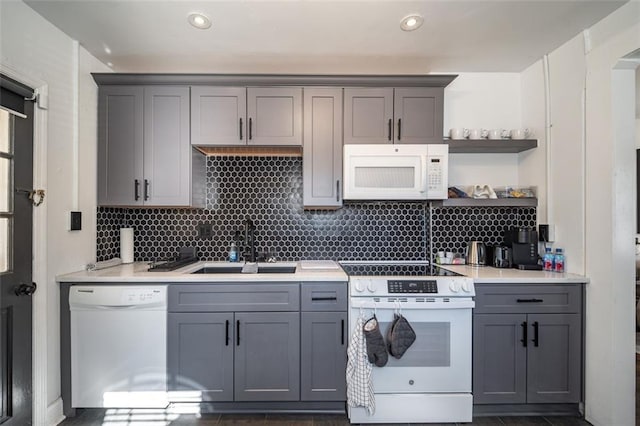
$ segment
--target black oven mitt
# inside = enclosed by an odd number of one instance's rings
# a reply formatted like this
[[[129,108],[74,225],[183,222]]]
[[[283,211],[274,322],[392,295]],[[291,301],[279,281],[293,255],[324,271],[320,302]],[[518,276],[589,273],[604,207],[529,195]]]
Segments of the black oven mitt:
[[[367,354],[369,362],[379,367],[382,367],[386,365],[388,361],[388,356],[384,340],[379,328],[379,325],[375,314],[373,317],[366,321],[363,327],[363,331],[366,341]]]
[[[402,315],[394,314],[394,318],[387,331],[387,347],[390,354],[397,359],[401,358],[409,347],[412,345],[416,338],[416,334],[407,320]]]

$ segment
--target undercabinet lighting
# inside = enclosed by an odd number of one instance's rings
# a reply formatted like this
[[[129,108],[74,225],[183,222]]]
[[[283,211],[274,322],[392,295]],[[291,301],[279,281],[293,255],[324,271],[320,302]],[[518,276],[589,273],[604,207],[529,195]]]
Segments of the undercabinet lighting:
[[[424,20],[422,16],[418,14],[412,14],[405,17],[401,20],[400,26],[402,30],[407,31],[412,31],[418,29],[422,25]]]
[[[188,15],[188,22],[194,27],[200,29],[207,29],[211,27],[211,20],[205,15],[201,13],[192,13]]]

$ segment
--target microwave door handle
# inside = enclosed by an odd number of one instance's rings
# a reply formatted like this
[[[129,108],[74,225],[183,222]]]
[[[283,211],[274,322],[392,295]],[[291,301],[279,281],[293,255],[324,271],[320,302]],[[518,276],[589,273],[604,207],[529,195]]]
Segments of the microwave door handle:
[[[427,177],[427,170],[428,160],[426,156],[422,156],[422,169],[421,184],[421,188],[420,192],[422,193],[426,193],[428,188]]]

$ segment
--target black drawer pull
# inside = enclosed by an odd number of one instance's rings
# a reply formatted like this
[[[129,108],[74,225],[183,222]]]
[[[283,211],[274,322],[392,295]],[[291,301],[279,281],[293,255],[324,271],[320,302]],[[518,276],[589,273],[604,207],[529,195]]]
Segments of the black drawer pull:
[[[225,333],[225,346],[228,346],[229,344],[229,320],[226,320],[226,325],[225,323],[226,328]]]
[[[537,321],[533,323],[534,333],[534,337],[532,341],[533,342],[535,347],[538,347],[539,345],[539,324]]]
[[[527,347],[527,331],[528,327],[527,326],[527,322],[522,322],[521,324],[523,337],[521,340],[523,347]]]
[[[337,301],[337,297],[312,297],[311,300],[314,301]]]
[[[253,137],[252,130],[252,118],[249,118],[249,140],[252,140],[252,135]]]
[[[401,119],[398,119],[398,131],[397,140],[400,141],[401,139]]]
[[[236,329],[237,346],[239,346],[240,342],[240,320],[237,320]]]
[[[394,120],[390,119],[388,121],[388,140],[391,141],[392,139],[392,133],[393,121]]]
[[[539,299],[533,298],[531,299],[517,299],[517,303],[542,303],[543,301],[543,299]]]
[[[134,195],[135,201],[138,201],[140,197],[139,194],[139,189],[140,183],[138,179],[135,179],[134,182]]]
[[[343,318],[341,321],[341,343],[344,347],[345,341],[345,321]]]
[[[242,140],[243,138],[243,119],[241,118],[239,118],[239,139]]]

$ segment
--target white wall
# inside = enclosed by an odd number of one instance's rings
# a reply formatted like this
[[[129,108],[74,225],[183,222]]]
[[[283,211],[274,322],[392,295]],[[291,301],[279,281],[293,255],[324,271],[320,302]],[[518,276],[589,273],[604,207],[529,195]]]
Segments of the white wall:
[[[445,90],[444,113],[444,132],[447,137],[450,128],[515,129],[522,127],[521,115],[520,74],[516,73],[461,73]],[[449,185],[468,186],[476,184],[488,184],[493,186],[520,185],[518,174],[518,154],[453,154],[450,159]]]
[[[96,107],[97,89],[87,72],[91,71],[108,72],[108,68],[100,63],[71,39],[23,3],[2,1],[0,5],[0,56],[2,64],[24,75],[43,81],[48,85],[49,95],[47,142],[47,234],[48,240],[46,265],[47,271],[47,282],[38,284],[47,286],[47,403],[51,405],[57,402],[60,396],[59,321],[59,292],[55,279],[56,275],[82,269],[87,262],[95,260],[95,210],[96,204],[95,185]],[[69,213],[73,210],[80,210],[83,214],[83,230],[69,232]]]
[[[586,419],[595,425],[634,425],[635,366],[634,335],[634,271],[633,252],[635,184],[633,118],[634,76],[630,70],[626,75],[614,74],[613,69],[619,59],[640,47],[640,4],[632,1],[592,27],[590,33],[592,50],[585,54],[582,34],[549,54],[551,135],[548,145],[550,160],[549,220],[556,223],[558,239],[568,251],[568,268],[580,273],[582,268],[591,280],[586,289],[586,377],[585,405]],[[523,73],[523,95],[544,90],[543,73],[538,63]],[[523,173],[530,173],[540,161],[523,161]],[[524,123],[528,122],[530,113],[534,115],[533,121],[540,122],[539,113],[525,110]],[[586,91],[586,112],[583,108],[583,87]],[[615,99],[612,85],[619,88]]]

